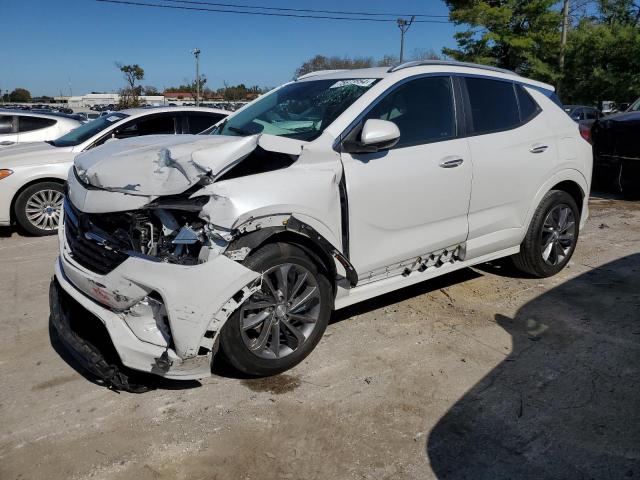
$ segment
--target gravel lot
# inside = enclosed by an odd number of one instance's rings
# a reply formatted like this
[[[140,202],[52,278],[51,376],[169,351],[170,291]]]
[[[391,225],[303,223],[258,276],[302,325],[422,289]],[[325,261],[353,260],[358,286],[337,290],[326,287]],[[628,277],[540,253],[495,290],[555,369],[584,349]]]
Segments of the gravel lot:
[[[0,479],[260,479],[599,478],[640,478],[640,204],[597,195],[591,199],[591,216],[569,267],[556,277],[542,280],[519,278],[505,262],[468,269],[337,312],[318,348],[305,362],[287,374],[265,379],[243,380],[224,370],[201,382],[174,383],[145,394],[115,393],[91,382],[53,347],[48,332],[48,286],[56,253],[56,238],[28,238],[8,230],[0,231],[0,379]]]

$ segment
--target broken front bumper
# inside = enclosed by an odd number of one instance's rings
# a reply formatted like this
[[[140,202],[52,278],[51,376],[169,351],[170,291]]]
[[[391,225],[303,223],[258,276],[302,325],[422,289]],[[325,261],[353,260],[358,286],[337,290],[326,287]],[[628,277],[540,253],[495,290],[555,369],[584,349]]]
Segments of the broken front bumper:
[[[214,346],[218,333],[229,316],[257,287],[258,274],[221,254],[202,264],[190,266],[163,263],[141,258],[131,257],[106,274],[99,274],[89,270],[76,262],[66,240],[64,224],[59,231],[60,255],[55,266],[55,279],[51,289],[51,321],[65,343],[85,365],[96,362],[92,355],[77,355],[86,350],[80,334],[85,319],[72,317],[96,317],[104,327],[121,363],[133,369],[175,379],[199,379],[210,375]]]

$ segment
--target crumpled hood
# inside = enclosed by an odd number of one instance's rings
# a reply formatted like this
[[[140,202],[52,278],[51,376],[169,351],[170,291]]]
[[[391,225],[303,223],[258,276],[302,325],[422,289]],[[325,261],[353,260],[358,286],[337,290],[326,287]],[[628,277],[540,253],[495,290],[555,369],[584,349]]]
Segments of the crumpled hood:
[[[69,162],[73,161],[72,147],[55,147],[45,142],[32,142],[30,143],[23,143],[5,147],[0,149],[0,168],[8,168],[13,169],[22,166],[26,166],[64,162]]]
[[[214,178],[225,172],[250,154],[258,145],[258,135],[243,137],[211,135],[154,135],[106,142],[103,146],[77,156],[74,162],[77,174],[83,182],[105,190],[136,195],[154,196],[178,194],[183,192],[206,176]]]

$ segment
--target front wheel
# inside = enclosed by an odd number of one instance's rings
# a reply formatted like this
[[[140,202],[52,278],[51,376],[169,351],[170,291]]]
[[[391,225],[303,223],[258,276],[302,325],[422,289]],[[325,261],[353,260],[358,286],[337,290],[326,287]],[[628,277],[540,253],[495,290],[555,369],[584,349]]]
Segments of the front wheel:
[[[567,192],[552,190],[544,196],[533,217],[525,238],[521,245],[520,252],[512,257],[516,268],[526,273],[539,278],[548,277],[556,274],[563,269],[570,259],[574,251],[578,239],[580,214],[575,201]]]
[[[16,220],[20,226],[30,234],[41,236],[54,234],[57,232],[64,196],[62,184],[54,182],[40,182],[29,186],[22,191],[16,199],[14,212]]]
[[[243,265],[262,274],[261,288],[248,299],[242,305],[229,319],[223,328],[220,335],[222,353],[235,368],[249,375],[260,376],[274,375],[289,369],[301,362],[315,347],[326,329],[331,309],[331,286],[326,276],[306,253],[297,246],[284,243],[267,244],[245,260]]]

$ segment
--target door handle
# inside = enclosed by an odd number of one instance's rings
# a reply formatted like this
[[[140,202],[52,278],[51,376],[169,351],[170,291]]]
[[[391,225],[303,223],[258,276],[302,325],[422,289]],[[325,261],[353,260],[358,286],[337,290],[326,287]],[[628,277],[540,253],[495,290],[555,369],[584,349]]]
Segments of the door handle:
[[[542,153],[546,151],[548,147],[547,145],[534,145],[530,150],[530,152],[535,154],[540,153]]]
[[[463,163],[463,159],[461,158],[455,158],[451,159],[445,159],[440,162],[439,166],[443,168],[454,168],[459,166]]]

